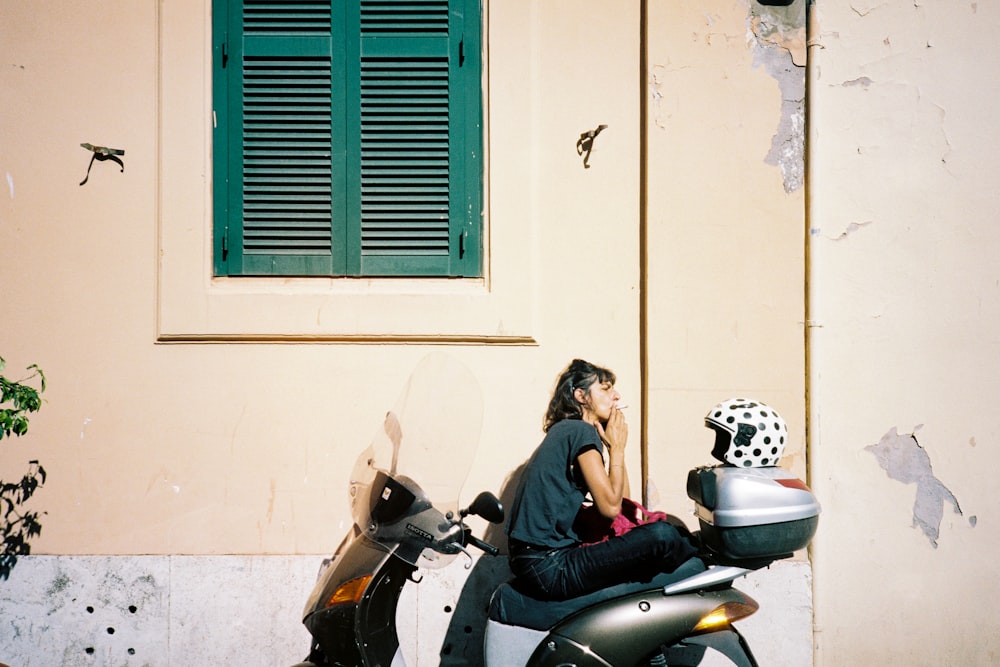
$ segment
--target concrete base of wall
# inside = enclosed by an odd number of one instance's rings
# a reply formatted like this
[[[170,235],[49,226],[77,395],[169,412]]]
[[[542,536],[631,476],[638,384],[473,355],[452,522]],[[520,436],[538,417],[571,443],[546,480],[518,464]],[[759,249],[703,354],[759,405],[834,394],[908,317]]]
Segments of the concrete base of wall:
[[[743,580],[736,582],[736,587],[754,598],[760,605],[760,609],[752,616],[736,625],[750,645],[759,664],[777,667],[810,667],[813,663],[813,635],[812,568],[810,562],[796,561],[785,561],[774,564],[769,568],[751,573]]]
[[[301,611],[314,582],[322,557],[202,556],[33,556],[20,558],[8,581],[0,583],[0,661],[15,667],[39,667],[55,665],[163,666],[174,665],[255,665],[271,667],[294,664],[308,654],[309,637],[301,623]]]
[[[279,667],[300,661],[308,652],[309,636],[301,624],[301,612],[322,560],[322,556],[33,556],[21,558],[7,582],[0,582],[0,662],[17,667],[64,665],[160,666],[237,664],[252,667]],[[510,574],[504,559],[483,559],[468,570],[456,562],[444,569],[424,572],[422,584],[407,584],[400,602],[399,635],[409,665],[481,665],[482,621],[492,588]],[[761,603],[761,611],[739,625],[762,665],[812,665],[811,567],[805,562],[786,562],[753,574],[737,585]]]

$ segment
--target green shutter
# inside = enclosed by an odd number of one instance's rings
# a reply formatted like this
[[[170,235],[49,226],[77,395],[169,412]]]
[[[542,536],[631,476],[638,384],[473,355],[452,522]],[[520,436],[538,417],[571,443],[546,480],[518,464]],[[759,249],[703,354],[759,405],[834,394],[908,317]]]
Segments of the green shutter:
[[[227,60],[224,73],[229,101],[225,137],[230,153],[222,165],[216,153],[216,175],[221,166],[226,167],[228,184],[227,243],[216,258],[217,272],[233,275],[330,275],[343,268],[343,262],[337,263],[333,248],[343,245],[343,215],[333,213],[338,206],[343,209],[343,151],[337,156],[333,146],[335,138],[343,135],[343,91],[334,85],[335,42],[329,1],[267,2],[248,0],[234,3],[228,14]],[[220,259],[225,266],[218,272]]]
[[[234,275],[481,276],[481,122],[478,0],[360,0],[331,12],[331,2],[266,2],[247,0],[229,10],[223,36],[216,35],[216,274]],[[462,4],[474,6],[467,29]]]

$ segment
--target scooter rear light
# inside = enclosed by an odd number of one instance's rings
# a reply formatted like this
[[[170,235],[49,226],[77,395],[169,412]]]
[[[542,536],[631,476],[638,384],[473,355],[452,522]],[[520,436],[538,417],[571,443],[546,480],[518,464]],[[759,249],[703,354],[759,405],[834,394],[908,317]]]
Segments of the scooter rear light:
[[[785,479],[775,479],[779,484],[785,487],[810,492],[809,487],[802,481],[796,478],[789,478]]]
[[[352,603],[356,604],[360,601],[372,578],[372,575],[367,575],[342,583],[330,596],[326,601],[325,608],[329,608],[339,604]]]
[[[756,612],[759,606],[753,599],[746,597],[745,602],[727,602],[717,607],[709,613],[702,617],[693,630],[697,632],[714,630],[751,615]]]

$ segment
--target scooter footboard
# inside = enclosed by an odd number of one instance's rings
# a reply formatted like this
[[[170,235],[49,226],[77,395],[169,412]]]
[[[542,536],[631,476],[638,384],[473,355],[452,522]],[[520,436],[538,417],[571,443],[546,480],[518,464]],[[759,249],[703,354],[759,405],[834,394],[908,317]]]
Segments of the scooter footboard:
[[[547,631],[505,624],[494,620],[488,620],[485,632],[485,654],[488,658],[489,667],[524,667],[538,646],[548,635]]]

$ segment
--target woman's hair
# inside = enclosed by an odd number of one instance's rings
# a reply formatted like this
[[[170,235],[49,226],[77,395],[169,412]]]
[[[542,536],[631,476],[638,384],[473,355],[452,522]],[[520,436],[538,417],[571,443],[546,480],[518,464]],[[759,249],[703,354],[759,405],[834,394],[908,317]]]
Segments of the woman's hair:
[[[608,382],[612,384],[616,383],[616,377],[613,372],[580,359],[574,359],[562,373],[559,378],[548,407],[543,424],[543,431],[547,432],[552,425],[559,421],[566,419],[582,419],[583,415],[582,407],[573,394],[577,388],[588,390],[595,383],[601,383]]]

